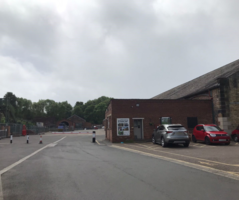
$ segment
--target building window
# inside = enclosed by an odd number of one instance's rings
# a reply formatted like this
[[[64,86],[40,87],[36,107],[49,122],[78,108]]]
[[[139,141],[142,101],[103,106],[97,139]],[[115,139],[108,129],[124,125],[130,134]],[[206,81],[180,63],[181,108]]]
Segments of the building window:
[[[198,120],[197,117],[187,117],[187,124],[188,128],[193,128],[198,124]]]

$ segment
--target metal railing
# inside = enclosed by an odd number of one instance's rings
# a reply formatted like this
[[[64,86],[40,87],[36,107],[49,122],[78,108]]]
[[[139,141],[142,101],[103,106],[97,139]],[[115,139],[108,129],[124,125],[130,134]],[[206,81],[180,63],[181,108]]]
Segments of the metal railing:
[[[7,128],[6,124],[0,124],[0,139],[6,138],[7,136]]]
[[[43,127],[34,126],[31,126],[27,127],[27,133],[32,134],[39,134],[44,133],[49,131],[49,128]]]
[[[7,125],[10,126],[10,133],[14,136],[21,136],[22,134],[22,129],[23,125],[21,124],[15,124],[11,123]]]

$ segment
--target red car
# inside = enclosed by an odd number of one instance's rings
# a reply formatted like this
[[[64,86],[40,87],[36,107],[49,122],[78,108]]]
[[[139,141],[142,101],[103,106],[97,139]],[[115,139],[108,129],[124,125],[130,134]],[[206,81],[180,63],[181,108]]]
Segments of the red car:
[[[214,124],[199,124],[194,128],[192,137],[192,141],[196,143],[199,139],[199,141],[203,141],[207,144],[216,143],[223,143],[227,145],[231,144],[230,143],[230,138],[229,134],[225,132]]]
[[[234,130],[231,135],[233,141],[238,142],[239,140],[239,127],[238,125],[237,129]]]

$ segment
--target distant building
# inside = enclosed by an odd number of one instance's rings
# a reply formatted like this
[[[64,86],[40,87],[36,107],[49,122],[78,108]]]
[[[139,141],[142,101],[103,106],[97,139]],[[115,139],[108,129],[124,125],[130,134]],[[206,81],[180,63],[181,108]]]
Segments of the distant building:
[[[237,127],[239,123],[239,60],[235,61],[217,69],[199,77],[169,90],[154,97],[151,99],[211,99],[212,103],[213,111],[212,109],[213,117],[213,121],[223,129],[229,133]]]
[[[66,119],[63,119],[57,122],[57,126],[62,125],[66,126],[73,127],[76,129],[92,128],[92,124],[88,122],[86,122],[86,120],[76,115],[72,115],[72,116]]]
[[[36,126],[39,127],[43,127],[44,125],[44,123],[42,122],[36,122]]]

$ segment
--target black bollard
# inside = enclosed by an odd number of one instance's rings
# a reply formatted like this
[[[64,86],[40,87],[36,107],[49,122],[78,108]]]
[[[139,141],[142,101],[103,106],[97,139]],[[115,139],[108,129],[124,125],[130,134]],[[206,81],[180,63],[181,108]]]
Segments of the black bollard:
[[[95,131],[93,131],[92,138],[92,142],[95,143]]]
[[[13,136],[11,134],[10,139],[10,143],[14,142],[13,141]]]
[[[29,142],[29,135],[27,135],[27,145]]]

